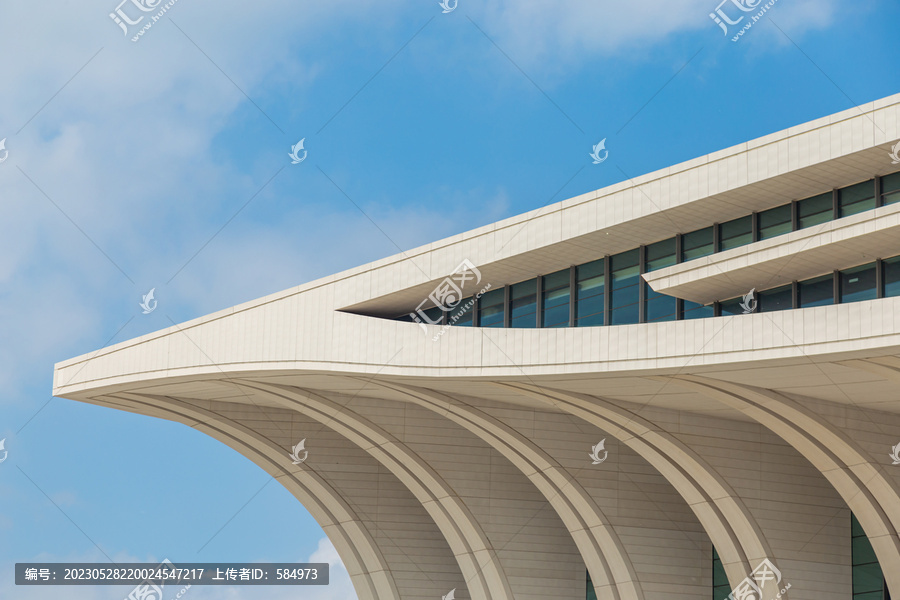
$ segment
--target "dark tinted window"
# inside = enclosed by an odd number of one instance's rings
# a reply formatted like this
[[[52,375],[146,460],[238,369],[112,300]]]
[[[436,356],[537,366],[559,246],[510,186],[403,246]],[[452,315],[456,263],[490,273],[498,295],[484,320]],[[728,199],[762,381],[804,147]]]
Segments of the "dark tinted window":
[[[648,284],[642,283],[645,287],[646,301],[646,318],[648,322],[672,320],[676,319],[676,298],[653,291]],[[648,272],[674,265],[676,261],[676,246],[674,237],[647,246],[645,250],[646,254],[645,270]]]
[[[775,208],[760,212],[758,216],[759,220],[759,240],[767,239],[790,232],[792,229],[791,205],[784,205]]]
[[[471,297],[464,300],[455,308],[449,313],[449,324],[459,326],[473,326],[474,308],[475,298]]]
[[[504,327],[504,307],[505,291],[502,287],[488,292],[480,297],[478,307],[479,317],[479,326],[484,327]]]
[[[873,299],[877,297],[875,270],[874,262],[869,264],[845,270],[840,272],[840,280],[841,302],[853,302]]]
[[[444,312],[441,307],[436,306],[423,311],[424,317],[416,311],[416,317],[422,322],[428,324],[441,324],[443,319]]]
[[[688,301],[684,301],[683,318],[686,320],[690,319],[711,317],[714,316],[714,308],[711,304],[707,306]]]
[[[748,244],[752,242],[752,215],[747,216],[720,224],[720,249],[724,251],[733,248]]]
[[[565,269],[543,277],[543,304],[542,327],[567,327],[569,322],[569,302],[570,296],[569,283],[570,269]]]
[[[883,260],[884,295],[887,297],[900,296],[900,257]]]
[[[720,310],[722,315],[732,315],[745,314],[745,311],[742,305],[743,301],[743,297],[738,297],[723,301],[720,304]],[[754,299],[753,305],[756,301],[757,297],[755,294]]]
[[[604,324],[605,280],[604,265],[605,261],[601,259],[576,267],[577,292],[576,303],[576,326],[592,326]]]
[[[826,193],[821,195],[799,201],[797,204],[798,210],[798,227],[801,229],[833,220],[833,197],[832,193]]]
[[[865,182],[844,188],[839,191],[839,195],[840,217],[847,216],[875,208],[874,187],[874,180]]]
[[[725,600],[733,592],[729,584],[726,572],[715,548],[713,548],[713,571],[712,575],[713,593],[713,600]]]
[[[713,227],[709,227],[700,230],[688,233],[683,235],[682,246],[683,261],[685,261],[709,255],[713,253]]]
[[[900,172],[898,172],[882,177],[881,186],[883,204],[887,205],[900,202]]]
[[[800,282],[799,285],[799,305],[802,308],[834,304],[834,276],[831,274]]]
[[[783,310],[792,308],[792,285],[785,285],[773,289],[764,291],[759,293],[759,312],[770,312]]]
[[[536,327],[537,285],[537,279],[533,279],[527,281],[515,284],[510,286],[511,306],[511,326],[518,328],[532,328]]]
[[[888,597],[883,574],[870,542],[855,516],[851,512],[851,548],[852,586],[853,600],[882,600]]]
[[[634,249],[611,257],[611,275],[612,309],[611,324],[615,325],[620,324],[637,323],[639,319],[639,249]]]

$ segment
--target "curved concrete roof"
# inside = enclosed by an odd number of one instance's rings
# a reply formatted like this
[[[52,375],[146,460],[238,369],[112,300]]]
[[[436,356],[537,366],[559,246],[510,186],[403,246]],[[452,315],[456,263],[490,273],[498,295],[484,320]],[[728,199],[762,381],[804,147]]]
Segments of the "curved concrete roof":
[[[59,363],[54,372],[54,395],[180,421],[222,439],[280,478],[336,538],[361,597],[433,598],[427,581],[463,579],[458,588],[480,599],[577,597],[585,584],[572,574],[587,565],[599,594],[624,599],[696,598],[708,573],[692,576],[691,565],[707,558],[713,542],[734,585],[761,559],[775,558],[820,598],[844,598],[849,591],[839,572],[845,557],[836,546],[848,532],[831,530],[831,521],[852,509],[868,533],[892,589],[900,591],[900,470],[887,469],[887,440],[900,434],[900,297],[758,314],[619,326],[536,329],[441,328],[384,319],[413,309],[465,258],[479,267],[483,282],[497,287],[873,177],[890,170],[887,150],[900,133],[900,99],[897,95],[316,281]],[[766,275],[788,281],[874,253],[900,253],[897,232],[898,204],[652,273],[653,287],[704,301],[745,289],[747,282]],[[286,462],[290,439],[276,424],[287,414],[300,416],[340,450],[330,463],[296,468]],[[392,516],[392,535],[414,526],[433,556],[453,556],[456,564],[431,568],[416,553],[395,553],[379,531],[382,511],[406,502],[414,525]],[[616,471],[585,470],[585,441],[607,436],[618,443]],[[374,488],[347,476],[344,455],[379,469]],[[448,435],[477,457],[463,467],[439,436]],[[530,576],[542,561],[557,561],[538,578]],[[655,570],[662,568],[677,586],[664,585]]]

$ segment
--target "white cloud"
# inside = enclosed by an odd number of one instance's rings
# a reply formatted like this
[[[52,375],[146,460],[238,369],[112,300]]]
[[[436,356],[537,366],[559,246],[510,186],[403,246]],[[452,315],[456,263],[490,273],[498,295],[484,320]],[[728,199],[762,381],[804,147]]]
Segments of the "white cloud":
[[[35,381],[49,381],[47,361],[67,358],[74,343],[105,339],[126,321],[140,294],[172,274],[224,220],[274,172],[275,161],[251,157],[248,165],[236,170],[223,150],[214,148],[217,138],[240,110],[256,111],[228,77],[263,104],[256,91],[266,77],[289,78],[302,91],[322,72],[308,53],[298,56],[297,41],[323,35],[324,25],[336,19],[363,20],[381,3],[365,0],[290,5],[271,1],[255,3],[250,11],[245,2],[225,1],[215,6],[182,0],[136,44],[126,40],[108,15],[117,2],[102,1],[57,6],[36,16],[34,7],[25,3],[4,4],[0,35],[4,48],[14,48],[17,59],[0,62],[0,80],[11,93],[0,94],[0,138],[8,137],[9,159],[0,166],[0,338],[18,342],[0,345],[0,383],[6,403]],[[242,246],[242,258],[256,266],[247,270],[245,300],[273,291],[301,282],[304,274],[291,269],[294,279],[268,278],[274,272],[257,269],[273,256],[302,265],[304,247],[285,243]],[[225,259],[234,253],[212,246],[213,272],[224,277],[210,285],[233,288],[236,279]],[[225,76],[175,28],[175,21],[229,74]],[[303,107],[302,93],[270,110],[279,122],[278,109]],[[261,115],[255,114],[264,135],[282,135]],[[327,232],[318,228],[319,242],[341,240],[341,230]],[[248,237],[265,238],[267,233],[250,225]],[[131,284],[103,254],[104,251],[135,283]],[[290,231],[270,234],[286,243]],[[206,291],[195,285],[197,303]],[[209,283],[209,277],[199,276],[199,284]]]
[[[714,11],[720,0],[646,0],[639,2],[586,2],[578,0],[499,0],[484,5],[477,14],[484,22],[487,31],[518,63],[532,67],[561,69],[597,56],[632,56],[664,41],[675,34],[707,30],[711,44],[721,39],[720,32],[708,15]],[[814,28],[821,28],[831,24],[835,0],[781,0],[777,6],[787,25],[798,33]]]
[[[322,538],[319,542],[317,549],[310,556],[307,562],[321,562],[328,563],[333,568],[337,567],[342,570],[346,571],[335,547],[328,538]]]

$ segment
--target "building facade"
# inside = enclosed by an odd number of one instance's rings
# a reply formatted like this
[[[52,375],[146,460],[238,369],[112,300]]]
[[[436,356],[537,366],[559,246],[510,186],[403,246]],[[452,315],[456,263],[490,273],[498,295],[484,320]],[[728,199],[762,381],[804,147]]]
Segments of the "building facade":
[[[362,600],[455,598],[484,600],[705,599],[884,600],[900,592],[900,159],[900,94],[733,147],[58,364],[53,378],[57,396],[181,422],[232,446],[272,475],[308,509],[334,543]]]

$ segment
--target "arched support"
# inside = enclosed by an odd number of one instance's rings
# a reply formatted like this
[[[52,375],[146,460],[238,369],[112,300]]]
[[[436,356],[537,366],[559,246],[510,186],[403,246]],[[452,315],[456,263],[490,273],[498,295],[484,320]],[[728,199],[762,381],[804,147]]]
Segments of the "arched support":
[[[521,433],[482,411],[435,391],[399,384],[372,381],[369,385],[377,385],[398,392],[406,400],[435,412],[465,428],[493,447],[519,468],[540,491],[555,510],[571,534],[591,575],[598,598],[610,598],[625,600],[639,600],[644,597],[632,563],[623,544],[590,494],[553,458]]]
[[[400,479],[423,505],[445,537],[459,564],[471,597],[476,600],[514,600],[508,580],[496,553],[480,524],[457,494],[428,464],[390,433],[353,411],[324,397],[309,391],[281,385],[263,383],[242,379],[233,382],[285,407],[302,413],[320,422],[351,440],[381,463]]]
[[[771,558],[772,552],[761,529],[739,496],[716,470],[693,450],[656,424],[636,414],[595,397],[522,383],[497,383],[496,385],[511,389],[576,416],[600,428],[628,446],[653,466],[679,492],[703,526],[718,552],[732,586],[738,585],[764,558]]]
[[[360,517],[326,480],[307,465],[302,467],[293,464],[285,449],[246,426],[211,411],[162,396],[130,393],[120,393],[107,397],[116,400],[108,403],[88,401],[104,406],[133,411],[143,415],[153,415],[190,426],[234,449],[269,473],[303,504],[331,540],[350,576],[360,600],[400,599],[400,595],[392,573],[383,554]]]
[[[768,428],[792,446],[825,476],[856,516],[871,542],[890,588],[894,595],[900,594],[900,496],[895,481],[882,473],[882,467],[844,433],[801,404],[777,392],[694,375],[679,375],[671,378],[679,384],[698,391],[742,412]]]

